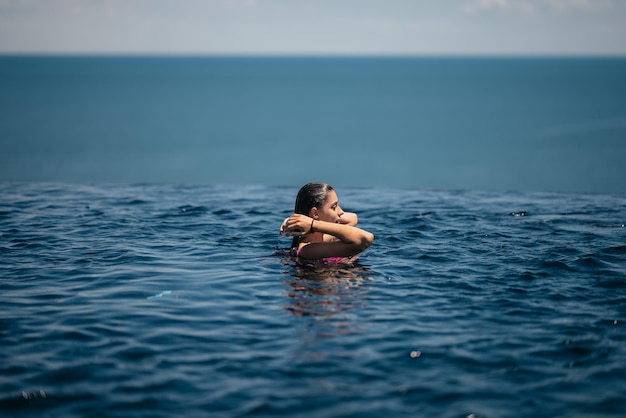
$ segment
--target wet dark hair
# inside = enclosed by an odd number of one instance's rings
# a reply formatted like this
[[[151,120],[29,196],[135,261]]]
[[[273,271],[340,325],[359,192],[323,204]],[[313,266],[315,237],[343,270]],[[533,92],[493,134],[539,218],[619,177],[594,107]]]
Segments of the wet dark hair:
[[[331,185],[324,183],[317,183],[313,182],[302,186],[297,195],[295,203],[294,213],[301,214],[308,216],[311,209],[315,207],[321,208],[326,201],[328,193],[334,189]],[[300,237],[293,237],[291,248],[293,249],[298,247],[300,241]]]
[[[295,205],[294,212],[299,214],[308,215],[310,210],[314,207],[320,208],[326,200],[328,192],[334,190],[333,187],[325,183],[308,183],[300,189],[297,195]]]

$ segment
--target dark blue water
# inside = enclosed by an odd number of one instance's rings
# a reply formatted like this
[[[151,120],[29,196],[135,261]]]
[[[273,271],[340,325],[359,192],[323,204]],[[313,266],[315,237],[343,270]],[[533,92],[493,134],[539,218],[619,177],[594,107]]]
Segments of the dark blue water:
[[[626,59],[342,58],[208,58],[0,57],[0,181],[55,181],[75,183],[111,182],[216,185],[287,185],[297,187],[314,179],[340,186],[440,189],[545,191],[626,194]]]
[[[351,267],[301,268],[283,254],[289,240],[276,234],[282,219],[289,214],[297,188],[260,186],[87,185],[7,182],[0,185],[0,409],[2,417],[129,417],[209,416],[214,417],[418,417],[618,417],[625,416],[626,300],[626,198],[620,195],[406,190],[387,188],[339,188],[343,208],[358,212],[361,226],[377,235],[374,245]]]

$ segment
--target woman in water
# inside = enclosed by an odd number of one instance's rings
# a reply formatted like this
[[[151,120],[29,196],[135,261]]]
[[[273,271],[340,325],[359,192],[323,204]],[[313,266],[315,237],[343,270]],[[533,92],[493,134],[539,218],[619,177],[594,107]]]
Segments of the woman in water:
[[[294,214],[284,220],[280,228],[280,234],[293,237],[291,248],[293,255],[302,259],[313,260],[321,260],[325,263],[339,262],[356,255],[367,248],[373,243],[374,237],[371,233],[356,227],[358,219],[356,213],[344,212],[339,205],[337,195],[332,186],[324,183],[309,183],[301,188],[296,198]]]

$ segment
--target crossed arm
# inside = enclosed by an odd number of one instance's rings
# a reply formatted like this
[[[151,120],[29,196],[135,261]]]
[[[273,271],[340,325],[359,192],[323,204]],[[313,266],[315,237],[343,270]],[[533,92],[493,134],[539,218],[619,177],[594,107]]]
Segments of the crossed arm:
[[[354,213],[347,212],[342,215],[340,223],[335,223],[317,220],[301,214],[295,214],[286,219],[281,226],[280,233],[284,233],[288,236],[302,236],[311,233],[311,225],[314,231],[324,233],[324,241],[308,243],[301,248],[299,256],[308,259],[316,259],[332,257],[346,257],[355,255],[361,252],[370,246],[374,239],[374,235],[369,232],[356,227],[358,220],[358,216]]]

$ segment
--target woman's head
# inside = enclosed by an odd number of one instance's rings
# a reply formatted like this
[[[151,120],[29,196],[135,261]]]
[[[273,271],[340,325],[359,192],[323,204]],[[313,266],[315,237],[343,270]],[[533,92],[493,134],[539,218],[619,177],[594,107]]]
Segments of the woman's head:
[[[338,222],[340,217],[343,213],[338,204],[337,196],[332,186],[325,183],[308,183],[300,189],[297,195],[294,212],[300,214],[312,217],[312,218],[332,222]]]
[[[326,200],[329,192],[334,190],[333,187],[325,183],[308,183],[301,188],[298,193],[296,199],[294,212],[300,214],[309,216],[310,212],[312,208],[321,208]]]

